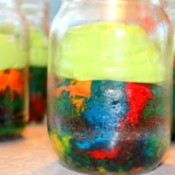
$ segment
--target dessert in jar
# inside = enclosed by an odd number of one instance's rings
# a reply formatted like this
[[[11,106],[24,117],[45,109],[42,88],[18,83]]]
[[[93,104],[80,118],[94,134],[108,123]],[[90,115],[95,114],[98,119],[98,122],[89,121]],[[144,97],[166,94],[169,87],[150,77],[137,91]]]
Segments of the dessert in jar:
[[[118,0],[114,1],[102,0],[91,1],[78,0],[80,1],[72,0],[65,3],[61,10],[55,19],[51,29],[50,40],[50,51],[48,73],[48,129],[50,138],[59,157],[60,163],[69,169],[80,172],[101,174],[105,173],[128,174],[138,174],[150,171],[156,167],[160,162],[165,154],[170,142],[170,124],[171,102],[170,98],[171,88],[171,70],[172,62],[170,53],[172,44],[171,39],[172,33],[171,26],[168,20],[162,11],[161,2],[148,0],[143,1],[137,0],[132,1]],[[133,13],[137,10],[138,13]]]
[[[34,0],[26,0],[21,2],[21,10],[23,13],[28,24],[29,32],[29,71],[30,75],[29,76],[29,122],[42,122],[46,114],[46,101],[47,97],[46,97],[47,75],[47,68],[48,46],[48,4],[46,0],[38,0],[37,2]]]
[[[25,26],[21,17],[17,10],[17,2],[13,0],[8,0],[6,1],[0,0],[1,11],[0,14],[0,63],[1,61],[0,68],[0,141],[4,140],[17,138],[20,134],[26,123],[27,119],[27,93],[26,89],[27,77],[27,34]]]

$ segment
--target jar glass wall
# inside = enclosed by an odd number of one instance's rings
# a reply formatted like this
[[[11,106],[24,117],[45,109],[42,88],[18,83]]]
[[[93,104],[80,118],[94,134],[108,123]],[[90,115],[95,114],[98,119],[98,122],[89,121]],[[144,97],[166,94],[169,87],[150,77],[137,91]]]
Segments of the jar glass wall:
[[[73,170],[89,173],[123,173],[138,174],[152,170],[159,164],[169,145],[170,141],[171,85],[172,84],[171,73],[172,60],[171,59],[172,31],[170,23],[167,18],[159,1],[143,0],[116,0],[112,1],[106,0],[92,0],[88,1],[82,0],[72,0],[65,3],[56,17],[52,26],[50,36],[49,50],[50,50],[48,73],[48,127],[50,138],[60,159],[61,164]]]
[[[21,131],[24,127],[26,123],[27,119],[27,92],[26,90],[27,86],[26,81],[27,83],[27,53],[27,35],[23,21],[22,17],[20,15],[17,11],[17,2],[13,0],[0,0],[0,5],[1,9],[0,14],[0,63],[1,61],[0,68],[0,141],[6,139],[10,139],[18,137]]]
[[[29,121],[32,122],[42,122],[46,114],[46,95],[47,77],[47,73],[48,41],[48,5],[46,0],[40,0],[36,2],[35,0],[22,0],[21,7],[23,13],[28,23],[29,29],[29,70],[30,74],[29,85]]]
[[[173,42],[173,111],[172,118],[173,116],[172,121],[172,139],[175,140],[175,5],[174,1],[170,0],[165,0],[165,9],[167,13],[168,14],[170,19],[172,22],[174,30],[173,39],[174,37]]]

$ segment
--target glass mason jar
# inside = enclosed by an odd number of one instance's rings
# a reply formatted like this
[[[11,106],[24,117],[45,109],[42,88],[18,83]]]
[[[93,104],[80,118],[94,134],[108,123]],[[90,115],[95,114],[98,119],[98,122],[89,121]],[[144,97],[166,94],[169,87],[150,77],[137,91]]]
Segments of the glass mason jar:
[[[175,4],[173,0],[165,0],[165,9],[167,13],[168,14],[170,19],[172,22],[174,30],[173,43],[174,43],[173,46],[173,113],[172,117],[173,115],[172,122],[172,139],[175,140]]]
[[[0,5],[1,9],[0,14],[0,58],[1,62],[0,67],[0,141],[6,139],[10,139],[18,137],[21,131],[24,127],[26,123],[27,119],[27,93],[26,89],[27,75],[27,32],[24,23],[23,19],[17,10],[17,1],[11,0],[0,0]]]
[[[48,88],[48,129],[51,140],[59,157],[60,163],[70,169],[81,172],[100,174],[107,173],[128,174],[138,174],[150,171],[158,165],[162,159],[170,143],[171,88],[172,82],[171,74],[172,58],[171,60],[172,42],[172,30],[171,25],[163,9],[160,1],[150,0],[69,0],[61,9],[55,19],[51,28],[49,47]]]
[[[48,5],[46,1],[47,0],[40,0],[36,2],[35,0],[22,0],[21,5],[21,9],[28,23],[29,29],[29,65],[30,63],[29,70],[30,74],[29,83],[29,121],[32,122],[42,122],[46,114],[46,98],[47,76],[47,68],[48,46]]]

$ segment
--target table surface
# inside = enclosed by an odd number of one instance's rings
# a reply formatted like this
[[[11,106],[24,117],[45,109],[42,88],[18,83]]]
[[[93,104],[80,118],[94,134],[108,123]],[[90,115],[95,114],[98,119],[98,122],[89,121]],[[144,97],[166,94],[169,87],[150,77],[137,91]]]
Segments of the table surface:
[[[27,126],[23,133],[23,138],[10,142],[6,142],[0,143],[0,175],[81,175],[81,174],[70,171],[61,166],[58,162],[58,158],[50,142],[48,137],[47,128],[45,124],[39,125],[33,125]],[[175,143],[172,143],[168,151],[162,164],[158,168],[151,172],[143,175],[175,175]]]

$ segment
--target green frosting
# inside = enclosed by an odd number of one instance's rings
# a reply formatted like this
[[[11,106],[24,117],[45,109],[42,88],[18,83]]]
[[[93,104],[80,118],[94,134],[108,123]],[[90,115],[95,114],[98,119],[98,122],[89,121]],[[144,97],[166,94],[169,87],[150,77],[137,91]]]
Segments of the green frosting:
[[[101,23],[90,24],[74,27],[68,30],[63,37],[60,42],[59,48],[55,60],[55,69],[57,76],[61,77],[74,79],[81,80],[115,80],[120,81],[143,82],[152,83],[156,82],[160,82],[164,80],[164,71],[163,61],[160,56],[160,52],[155,43],[151,41],[144,30],[140,27],[136,25],[127,25],[123,23],[111,22],[105,22]]]
[[[6,34],[0,33],[0,70],[4,70],[12,68],[16,69],[20,69],[25,67],[27,63],[26,54],[19,45],[16,39],[12,36],[8,34]]]
[[[37,29],[33,27],[30,27],[30,37],[29,35],[30,41],[30,65],[33,66],[42,67],[46,67],[47,65],[47,60],[48,54],[47,56],[48,51],[47,38],[44,34],[45,33],[43,33]]]

